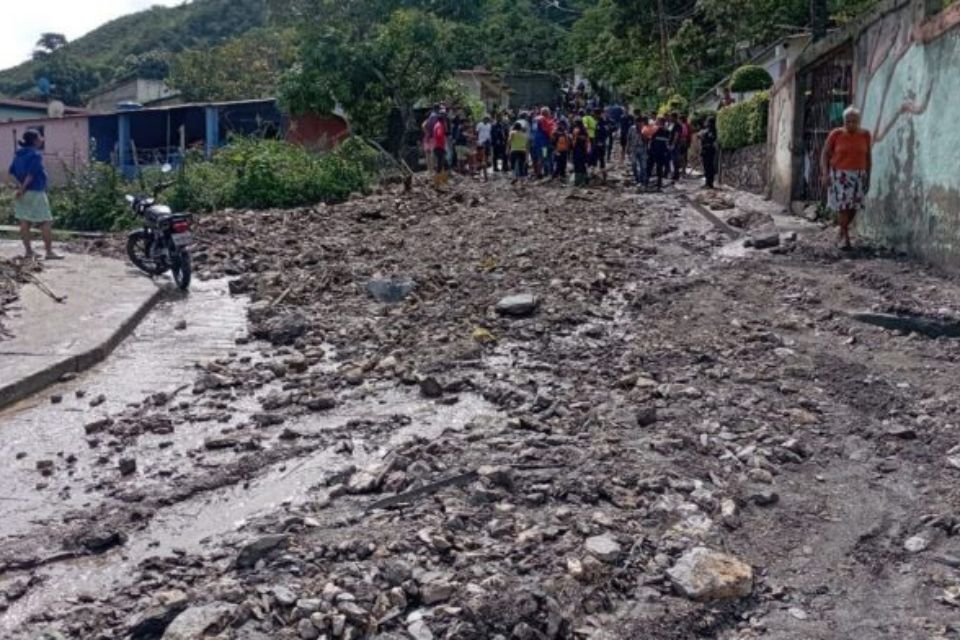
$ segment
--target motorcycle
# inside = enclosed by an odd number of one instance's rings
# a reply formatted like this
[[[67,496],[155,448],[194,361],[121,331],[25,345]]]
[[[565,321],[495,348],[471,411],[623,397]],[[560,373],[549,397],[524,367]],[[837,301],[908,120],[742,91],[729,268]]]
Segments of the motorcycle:
[[[161,182],[153,189],[153,197],[126,195],[125,199],[137,217],[144,218],[144,227],[129,234],[126,247],[128,256],[135,266],[150,276],[159,276],[170,270],[177,286],[182,290],[188,290],[191,281],[192,269],[189,247],[194,241],[191,230],[192,218],[191,214],[173,213],[169,206],[156,203],[161,192],[175,183],[171,182]],[[164,165],[161,170],[164,174],[172,172],[171,165]]]

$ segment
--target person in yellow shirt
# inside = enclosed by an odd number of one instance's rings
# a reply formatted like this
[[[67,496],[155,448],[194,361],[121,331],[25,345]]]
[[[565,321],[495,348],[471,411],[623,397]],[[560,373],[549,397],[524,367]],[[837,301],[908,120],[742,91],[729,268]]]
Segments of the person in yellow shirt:
[[[525,172],[529,145],[529,140],[528,135],[521,124],[515,123],[509,136],[507,145],[510,152],[510,160],[514,175],[511,183],[516,183],[521,180]]]

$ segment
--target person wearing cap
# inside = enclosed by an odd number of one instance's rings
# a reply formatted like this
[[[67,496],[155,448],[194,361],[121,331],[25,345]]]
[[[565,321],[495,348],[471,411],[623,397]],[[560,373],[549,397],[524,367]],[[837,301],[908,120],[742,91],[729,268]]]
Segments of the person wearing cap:
[[[17,186],[14,204],[15,217],[19,221],[21,238],[28,258],[33,257],[31,230],[36,224],[41,227],[43,241],[47,260],[62,259],[52,249],[52,215],[47,192],[47,175],[43,162],[43,137],[38,131],[30,129],[25,132],[9,169],[9,174],[15,179]]]

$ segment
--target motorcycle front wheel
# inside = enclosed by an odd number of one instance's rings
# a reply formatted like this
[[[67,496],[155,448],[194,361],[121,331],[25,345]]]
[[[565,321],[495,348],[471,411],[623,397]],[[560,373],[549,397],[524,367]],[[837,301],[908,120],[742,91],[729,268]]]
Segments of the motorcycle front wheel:
[[[191,257],[187,250],[183,249],[173,256],[171,269],[174,280],[179,289],[184,291],[188,289],[191,281],[192,273]]]
[[[128,236],[126,248],[128,256],[133,264],[139,269],[145,273],[152,276],[157,274],[157,266],[154,260],[150,259],[151,251],[151,236],[146,232],[141,230],[132,233]]]

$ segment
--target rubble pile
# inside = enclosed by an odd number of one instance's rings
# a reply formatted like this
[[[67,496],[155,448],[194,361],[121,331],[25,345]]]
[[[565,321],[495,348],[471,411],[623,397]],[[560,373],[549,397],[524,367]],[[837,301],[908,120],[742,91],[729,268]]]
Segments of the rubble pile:
[[[916,609],[879,612],[871,625],[909,637],[918,624],[932,637],[955,637],[960,522],[949,456],[959,457],[955,412],[958,345],[860,325],[843,312],[851,307],[960,310],[960,288],[936,274],[890,261],[857,262],[831,258],[817,235],[797,251],[732,260],[714,257],[729,238],[671,193],[638,195],[619,188],[580,190],[538,185],[521,190],[464,180],[441,192],[420,184],[409,194],[382,192],[333,207],[280,211],[230,211],[201,219],[196,267],[204,278],[226,278],[231,294],[249,296],[249,335],[219,361],[199,363],[196,378],[177,394],[149,398],[86,426],[88,439],[122,452],[147,434],[176,439],[211,421],[224,427],[189,451],[193,464],[142,489],[135,506],[142,519],[187,496],[250,477],[274,462],[324,450],[336,461],[317,468],[308,499],[253,518],[206,547],[148,557],[120,593],[94,595],[30,623],[70,638],[392,639],[719,638],[858,637],[847,628],[828,636],[849,592],[886,601],[910,580]],[[462,426],[393,443],[400,429],[416,429],[417,416],[356,417],[337,429],[308,429],[323,416],[380,398],[389,391],[448,412],[476,397],[492,409]],[[116,506],[104,522],[133,537],[129,506]],[[117,476],[140,473],[128,460]]]

